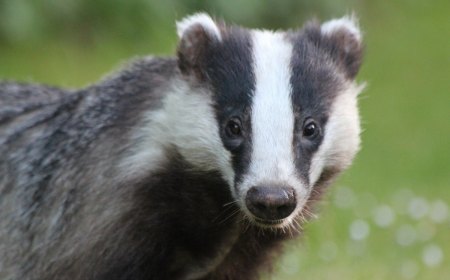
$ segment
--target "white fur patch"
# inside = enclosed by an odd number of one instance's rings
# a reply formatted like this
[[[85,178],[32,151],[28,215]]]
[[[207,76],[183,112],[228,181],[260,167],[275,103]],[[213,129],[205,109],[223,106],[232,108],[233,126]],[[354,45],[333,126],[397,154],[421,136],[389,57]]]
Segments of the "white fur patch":
[[[313,185],[316,183],[324,168],[336,166],[343,169],[349,166],[353,158],[359,149],[360,141],[360,124],[357,106],[357,96],[363,88],[363,86],[358,86],[351,82],[344,92],[339,93],[333,103],[330,115],[325,128],[325,134],[319,150],[313,156],[310,169],[310,184]]]
[[[234,182],[234,172],[231,166],[231,155],[223,146],[219,133],[218,125],[213,111],[211,98],[209,92],[191,92],[188,86],[183,81],[174,81],[174,85],[163,101],[163,108],[148,112],[141,128],[136,133],[135,137],[138,144],[127,158],[122,162],[121,167],[125,174],[143,175],[153,170],[165,161],[165,148],[176,147],[183,157],[196,168],[207,171],[219,170],[226,182],[233,186]]]
[[[297,193],[298,208],[302,207],[302,200],[307,198],[308,190],[296,175],[295,158],[293,149],[294,117],[291,95],[292,90],[290,81],[291,75],[290,63],[293,49],[292,45],[284,37],[284,33],[274,33],[266,31],[254,31],[253,36],[254,68],[256,83],[252,106],[252,150],[251,161],[248,172],[244,178],[242,185],[238,188],[241,193],[241,198],[245,198],[245,194],[251,186],[264,185],[281,185],[293,187]]]
[[[353,15],[349,16],[345,16],[341,18],[328,21],[322,24],[321,29],[321,31],[325,34],[331,34],[339,30],[344,29],[346,30],[355,36],[355,38],[359,41],[361,40],[362,36],[356,17]]]
[[[193,26],[197,25],[201,25],[205,31],[209,33],[211,36],[215,36],[217,39],[221,40],[221,35],[220,31],[218,27],[214,21],[208,14],[204,13],[197,13],[187,17],[176,23],[177,27],[177,33],[180,39],[182,38],[186,31],[187,31]]]

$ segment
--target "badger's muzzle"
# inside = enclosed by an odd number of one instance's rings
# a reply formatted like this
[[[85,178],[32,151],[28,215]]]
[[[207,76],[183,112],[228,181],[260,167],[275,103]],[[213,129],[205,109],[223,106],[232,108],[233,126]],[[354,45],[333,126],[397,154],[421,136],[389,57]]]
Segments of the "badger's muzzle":
[[[295,190],[291,187],[269,186],[254,186],[249,189],[246,195],[245,203],[249,211],[253,214],[256,221],[266,224],[276,224],[281,222],[285,218],[289,216],[295,209],[297,204]]]

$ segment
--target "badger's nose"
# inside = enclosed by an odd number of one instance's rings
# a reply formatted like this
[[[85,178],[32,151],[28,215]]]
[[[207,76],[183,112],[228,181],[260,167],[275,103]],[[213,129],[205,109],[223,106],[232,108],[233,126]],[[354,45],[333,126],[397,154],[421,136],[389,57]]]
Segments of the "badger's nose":
[[[290,187],[285,187],[275,186],[271,187],[267,186],[254,186],[249,189],[246,195],[246,205],[250,212],[257,218],[267,221],[279,220],[288,217],[293,212],[296,207],[296,201],[295,190]]]

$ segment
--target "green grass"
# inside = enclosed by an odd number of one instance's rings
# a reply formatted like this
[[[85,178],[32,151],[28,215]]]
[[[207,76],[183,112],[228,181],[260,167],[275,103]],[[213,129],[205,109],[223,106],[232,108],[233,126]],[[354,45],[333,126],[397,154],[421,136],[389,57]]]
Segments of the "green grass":
[[[304,237],[289,244],[287,253],[277,265],[275,274],[267,279],[450,279],[450,34],[450,1],[366,1],[356,9],[364,29],[367,54],[359,79],[368,82],[367,90],[359,97],[364,129],[362,149],[353,166],[330,190],[321,207],[320,218],[306,225]],[[175,31],[165,31],[156,38],[148,38],[136,46],[123,40],[103,39],[88,47],[53,40],[30,45],[0,46],[0,78],[41,82],[72,87],[80,86],[95,81],[118,66],[129,57],[149,53],[173,53],[175,42]],[[395,217],[391,223],[383,227],[378,225],[374,215],[378,210],[385,219],[390,212]],[[438,213],[445,213],[446,208],[447,216],[443,221],[439,220]],[[359,235],[360,241],[350,237],[353,224],[353,234]],[[347,10],[356,10],[351,5]]]

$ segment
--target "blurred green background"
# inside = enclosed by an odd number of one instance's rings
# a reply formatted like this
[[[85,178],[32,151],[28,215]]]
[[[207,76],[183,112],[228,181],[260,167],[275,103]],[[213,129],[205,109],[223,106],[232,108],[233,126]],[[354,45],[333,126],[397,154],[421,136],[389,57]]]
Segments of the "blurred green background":
[[[450,0],[423,1],[415,0],[382,1],[306,0],[273,0],[259,1],[219,0],[215,1],[89,0],[0,0],[0,78],[51,84],[69,87],[80,87],[97,80],[130,58],[144,54],[172,55],[176,47],[175,21],[190,13],[202,10],[244,26],[278,29],[299,27],[307,19],[314,17],[324,20],[354,11],[358,15],[365,36],[366,58],[358,79],[369,84],[359,99],[364,128],[362,149],[353,166],[330,190],[321,207],[320,218],[306,225],[304,237],[289,244],[287,253],[276,266],[275,273],[266,279],[450,279]]]

